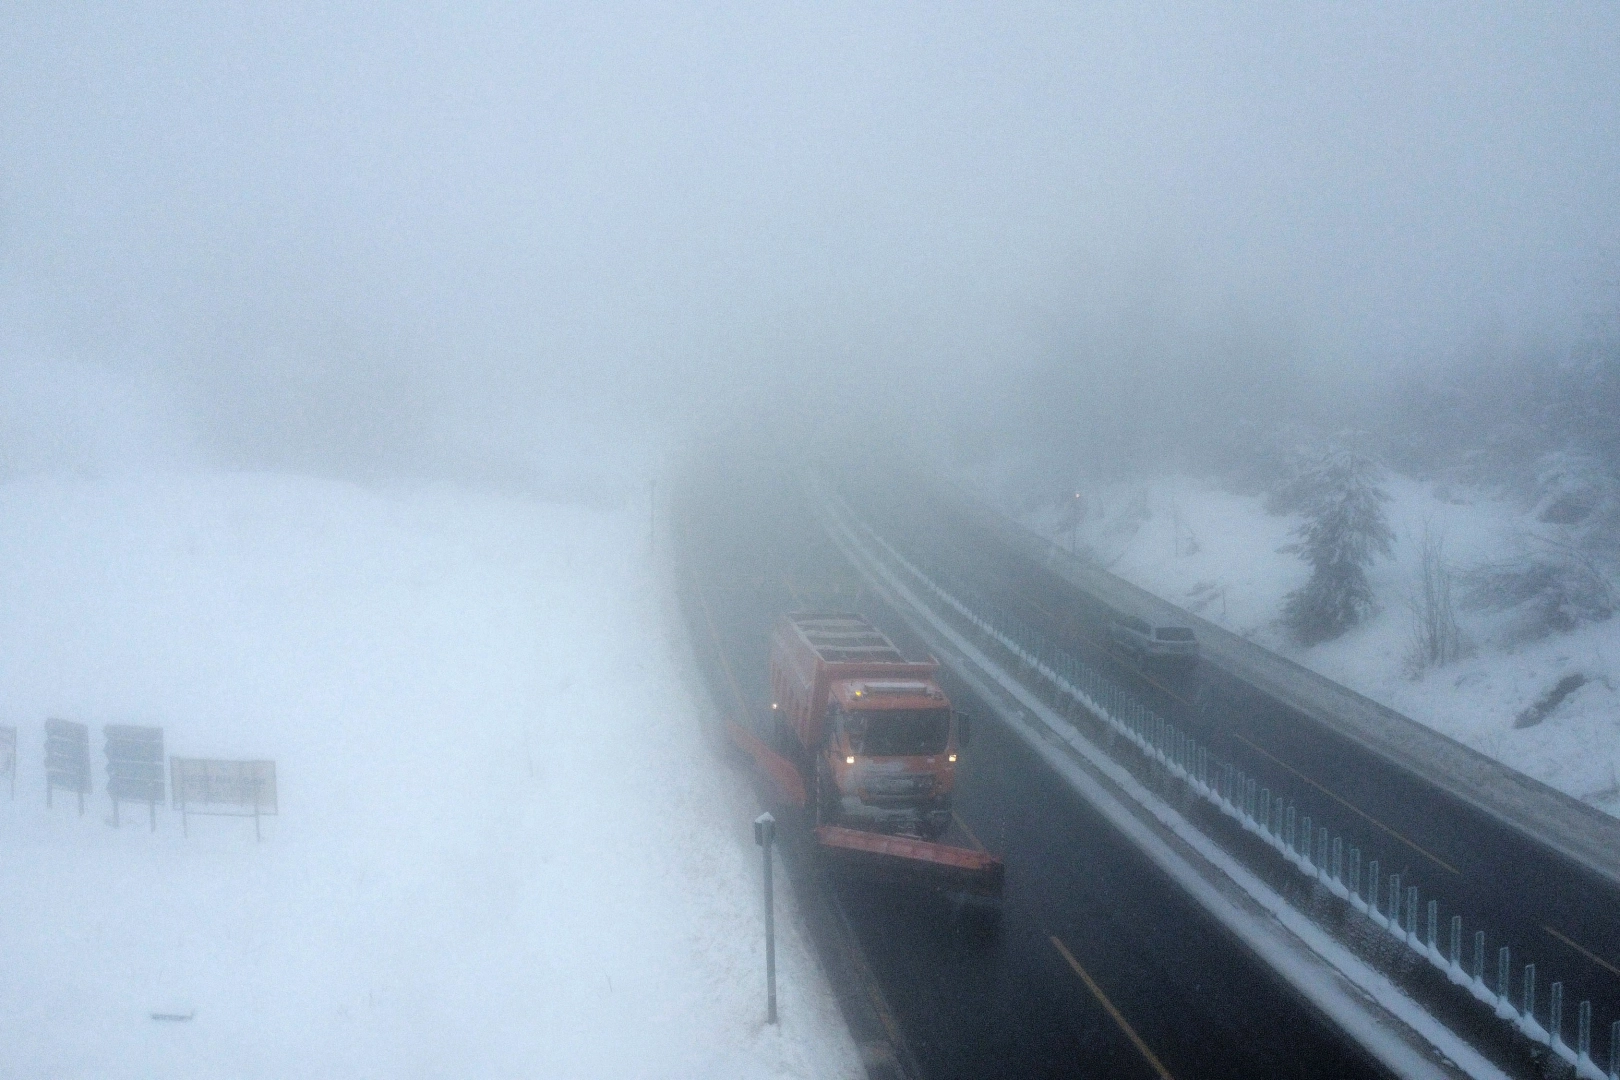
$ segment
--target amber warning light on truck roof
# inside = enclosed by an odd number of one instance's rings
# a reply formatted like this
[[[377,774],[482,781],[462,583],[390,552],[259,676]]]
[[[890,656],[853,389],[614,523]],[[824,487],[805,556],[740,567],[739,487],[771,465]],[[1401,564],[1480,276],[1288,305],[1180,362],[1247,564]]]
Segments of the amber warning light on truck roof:
[[[937,697],[943,697],[942,692],[934,685],[918,681],[885,681],[881,682],[863,682],[854,689],[854,696],[859,697],[867,695],[899,695]]]

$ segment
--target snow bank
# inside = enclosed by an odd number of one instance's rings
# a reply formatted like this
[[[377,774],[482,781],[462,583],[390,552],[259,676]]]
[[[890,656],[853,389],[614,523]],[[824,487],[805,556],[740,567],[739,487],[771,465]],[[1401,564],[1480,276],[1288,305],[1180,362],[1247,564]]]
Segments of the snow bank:
[[[666,636],[640,512],[597,511],[437,489],[378,491],[285,476],[143,476],[100,482],[32,479],[0,485],[0,720],[20,727],[17,801],[0,803],[0,904],[8,977],[0,986],[0,1077],[836,1076],[858,1074],[855,1051],[794,917],[779,919],[784,1024],[764,1026],[762,918],[750,803],[727,766],[713,758]],[[107,827],[99,727],[108,721],[162,724],[170,754],[277,759],[281,810],[258,845],[246,821],[193,818],[189,840],[168,811],[152,836],[140,810]],[[90,722],[97,789],[82,820],[68,798],[44,810],[41,721],[50,715]],[[153,1013],[196,1014],[190,1022],[153,1021]]]
[[[1419,545],[1425,529],[1444,538],[1446,562],[1461,569],[1508,557],[1526,520],[1514,506],[1464,490],[1430,486],[1397,475],[1383,485],[1393,498],[1386,511],[1397,536],[1394,558],[1377,562],[1368,573],[1381,610],[1339,640],[1303,649],[1291,643],[1278,622],[1285,594],[1306,582],[1309,568],[1288,547],[1298,518],[1267,515],[1259,497],[1236,495],[1187,477],[1089,486],[1076,498],[1030,514],[1026,522],[1069,549],[1089,553],[1112,572],[1579,799],[1620,816],[1620,669],[1620,618],[1583,626],[1536,641],[1519,642],[1489,615],[1459,609],[1459,622],[1478,648],[1474,656],[1414,679],[1407,673],[1413,621],[1407,602],[1418,582]],[[1572,671],[1590,680],[1535,726],[1517,730],[1514,719]]]

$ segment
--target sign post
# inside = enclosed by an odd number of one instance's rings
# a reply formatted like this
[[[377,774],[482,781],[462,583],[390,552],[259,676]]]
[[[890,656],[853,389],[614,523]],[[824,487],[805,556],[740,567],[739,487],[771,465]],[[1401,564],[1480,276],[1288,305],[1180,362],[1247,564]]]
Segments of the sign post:
[[[84,798],[91,790],[88,726],[80,723],[57,719],[47,719],[46,724],[45,764],[47,808],[52,807],[52,792],[57,788],[76,792],[80,817],[84,812]]]
[[[773,861],[772,851],[775,835],[775,820],[768,811],[754,821],[755,842],[762,847],[766,942],[767,1003],[767,1023],[777,1023],[777,1006],[774,941]]]
[[[119,809],[122,800],[148,803],[151,831],[156,830],[156,806],[165,799],[163,732],[161,728],[126,725],[104,725],[108,780],[107,792],[112,803],[113,816],[111,823],[115,828],[120,824]]]

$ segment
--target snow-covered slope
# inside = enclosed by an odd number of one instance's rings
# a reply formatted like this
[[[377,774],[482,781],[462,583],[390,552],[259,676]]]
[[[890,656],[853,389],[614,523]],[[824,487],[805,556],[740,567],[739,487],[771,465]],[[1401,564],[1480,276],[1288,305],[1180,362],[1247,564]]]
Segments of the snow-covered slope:
[[[855,1052],[787,901],[780,947],[783,1025],[763,1025],[763,942],[752,806],[727,765],[713,757],[664,629],[642,512],[595,511],[440,489],[372,491],[304,478],[212,475],[13,481],[0,490],[0,721],[20,727],[18,797],[0,804],[0,925],[9,976],[0,985],[0,1077],[400,1077],[839,1076],[859,1073]],[[110,721],[162,724],[170,754],[276,759],[282,812],[257,845],[248,822],[193,818],[189,840],[166,811],[154,836],[138,810],[117,831],[105,824],[99,726]],[[64,798],[48,813],[42,802],[42,721],[50,715],[90,722],[97,790],[83,819]],[[151,1013],[195,1014],[191,1021],[153,1021]]]
[[[1303,649],[1291,643],[1277,621],[1286,594],[1306,582],[1309,568],[1288,547],[1297,518],[1267,515],[1259,497],[1235,495],[1189,477],[1085,486],[1078,498],[1028,515],[1027,523],[1067,547],[1089,552],[1113,572],[1590,804],[1620,815],[1620,668],[1620,619],[1611,619],[1533,641],[1518,641],[1493,617],[1459,608],[1461,627],[1477,647],[1473,656],[1414,678],[1408,672],[1414,619],[1407,602],[1417,584],[1420,541],[1425,531],[1443,539],[1446,562],[1465,569],[1505,557],[1526,522],[1511,505],[1475,493],[1423,484],[1399,476],[1387,479],[1388,517],[1397,537],[1394,558],[1378,561],[1369,573],[1381,610],[1338,640]],[[1567,674],[1580,673],[1589,680],[1537,725],[1516,729],[1515,719]]]

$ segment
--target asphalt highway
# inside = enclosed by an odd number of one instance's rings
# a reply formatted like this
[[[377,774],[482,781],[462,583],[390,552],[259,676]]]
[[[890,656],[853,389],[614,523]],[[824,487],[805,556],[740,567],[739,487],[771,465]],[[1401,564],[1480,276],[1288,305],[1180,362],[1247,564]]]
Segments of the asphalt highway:
[[[959,827],[1006,860],[1006,894],[999,932],[989,937],[953,919],[947,903],[926,894],[829,877],[816,871],[808,844],[788,839],[783,855],[819,929],[818,940],[859,1040],[881,1027],[897,1046],[893,1074],[927,1077],[1355,1077],[1381,1075],[1377,1067],[1173,886],[947,671],[943,682],[954,703],[981,718],[963,758],[956,803]],[[882,627],[910,656],[927,654],[900,618],[860,585],[854,572],[821,534],[790,475],[762,463],[733,463],[728,472],[710,472],[684,492],[676,513],[676,558],[684,613],[715,702],[768,739],[767,635],[776,618],[791,610],[853,610]]]
[[[1137,663],[1111,648],[1106,634],[1109,612],[1050,567],[1014,553],[942,496],[930,497],[914,485],[904,490],[870,488],[850,493],[859,511],[890,538],[955,573],[979,595],[1015,608],[1038,631],[1136,694],[1150,708],[1193,733],[1216,753],[1297,806],[1380,864],[1384,884],[1392,872],[1420,888],[1421,902],[1439,899],[1442,950],[1447,949],[1450,916],[1463,916],[1463,967],[1472,970],[1474,932],[1486,930],[1485,979],[1495,988],[1498,947],[1509,946],[1514,1001],[1520,1000],[1524,964],[1538,965],[1538,1020],[1546,1025],[1550,981],[1564,982],[1564,1040],[1573,1046],[1576,1002],[1592,1000],[1594,1044],[1606,1062],[1609,1024],[1620,1017],[1620,895],[1611,885],[1402,768],[1393,766],[1210,664],[1175,667]]]

